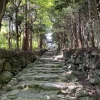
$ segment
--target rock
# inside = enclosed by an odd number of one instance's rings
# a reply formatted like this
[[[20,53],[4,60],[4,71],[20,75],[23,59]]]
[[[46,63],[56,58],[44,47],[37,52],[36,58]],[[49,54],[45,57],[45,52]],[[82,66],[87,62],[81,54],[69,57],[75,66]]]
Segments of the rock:
[[[96,51],[92,51],[91,55],[94,56],[98,55]]]
[[[26,66],[31,63],[30,61],[26,59],[25,62],[25,66]]]
[[[83,62],[82,58],[80,57],[82,56],[78,56],[78,59],[77,57],[75,63],[78,64],[82,64]]]
[[[8,95],[7,98],[11,100],[17,99],[17,96],[15,95]]]
[[[96,85],[96,89],[99,95],[100,95],[100,85]]]
[[[67,84],[63,82],[51,82],[53,83],[50,82],[48,83],[44,83],[42,86],[43,89],[45,89],[49,90],[47,89],[51,90],[50,89],[54,90],[57,89],[55,90],[66,89],[67,88]]]
[[[77,95],[75,96],[79,98],[80,97],[88,96],[89,95],[87,91],[82,89],[78,91],[77,91],[75,95]]]
[[[21,63],[21,66],[25,67],[25,58],[24,57],[20,57],[20,59],[19,59]]]
[[[76,89],[78,88],[76,85],[72,84],[71,86],[70,84],[66,90],[66,93],[71,94],[76,93]]]
[[[23,89],[27,87],[27,86],[28,85],[25,84],[17,86],[18,89]]]
[[[55,57],[54,56],[54,60],[63,60],[63,55],[59,55]]]
[[[95,64],[95,68],[98,69],[100,69],[100,60],[98,60]]]
[[[9,62],[5,62],[4,65],[4,70],[11,72],[11,64]]]
[[[10,82],[7,84],[13,86],[13,85],[17,85],[18,83],[17,84],[17,79],[16,78],[12,78]]]
[[[89,77],[94,77],[94,70],[90,69],[89,72]]]
[[[98,77],[94,77],[96,82],[96,84],[100,84],[100,76],[96,76]]]
[[[0,58],[0,59],[3,63],[6,62],[6,58],[4,57],[2,58]]]
[[[81,72],[78,71],[74,73],[78,76],[79,79],[84,79],[88,76],[86,71],[83,72],[79,71]]]
[[[92,84],[100,84],[100,75],[98,74],[100,74],[99,71],[100,70],[90,70],[89,75],[89,82]]]
[[[95,59],[91,59],[90,62],[89,68],[93,69],[96,68],[95,63],[96,65],[96,60]]]
[[[84,73],[86,65],[83,63],[84,64],[79,64],[78,70],[81,71],[83,71]]]
[[[1,84],[3,82],[8,82],[13,78],[13,74],[12,73],[8,71],[5,71],[1,73],[0,76],[0,80]]]
[[[57,64],[53,65],[53,67],[61,68],[63,66],[60,64]]]
[[[3,90],[10,91],[13,89],[11,85],[8,85],[4,87]]]
[[[0,59],[0,73],[2,71],[3,67],[3,63]]]
[[[69,70],[75,71],[76,69],[76,65],[72,64],[67,64],[66,68]]]
[[[97,69],[93,72],[96,74],[99,76],[100,76],[100,69]]]
[[[76,76],[72,73],[67,73],[66,78],[67,81],[77,81],[78,80]]]
[[[75,55],[72,55],[70,61],[71,59],[71,63],[74,64],[75,64]]]
[[[38,75],[34,75],[34,79],[37,80],[47,80],[54,79],[58,79],[60,77],[58,75],[54,74],[42,74]]]
[[[19,61],[17,60],[13,60],[15,61],[11,64],[12,68],[11,69],[13,74],[16,75],[17,74],[20,69],[21,71],[21,65]]]
[[[31,88],[41,88],[44,83],[45,82],[41,82],[37,81],[37,82],[32,83],[34,82],[32,82],[28,84],[28,87]]]
[[[81,97],[77,100],[94,100],[94,99],[88,96],[86,97]]]
[[[89,80],[90,83],[93,84],[97,84],[97,83],[94,77],[90,77]]]

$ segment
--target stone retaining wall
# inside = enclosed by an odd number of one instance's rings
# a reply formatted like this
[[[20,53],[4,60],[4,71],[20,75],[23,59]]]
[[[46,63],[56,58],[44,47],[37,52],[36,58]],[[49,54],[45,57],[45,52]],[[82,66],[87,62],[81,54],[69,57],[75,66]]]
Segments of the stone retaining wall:
[[[11,80],[13,76],[17,74],[18,72],[19,71],[20,71],[24,68],[30,63],[35,61],[36,59],[36,55],[40,56],[41,55],[47,50],[41,50],[32,52],[28,51],[27,52],[23,51],[9,50],[0,49],[0,84],[5,83]]]
[[[99,86],[100,82],[100,50],[99,50],[95,48],[94,49],[92,48],[86,48],[82,49],[78,49],[66,50],[64,52],[64,56],[65,64],[72,69],[75,74],[77,74],[78,71],[79,73],[81,74],[77,76],[81,79],[83,78],[88,79],[88,80],[92,85],[96,85],[97,89],[98,92],[98,89],[100,93],[100,84]]]

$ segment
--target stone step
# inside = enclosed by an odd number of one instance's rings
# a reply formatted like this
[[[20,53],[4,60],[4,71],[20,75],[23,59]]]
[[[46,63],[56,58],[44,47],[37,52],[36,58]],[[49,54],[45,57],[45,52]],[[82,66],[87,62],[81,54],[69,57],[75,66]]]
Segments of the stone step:
[[[48,68],[44,67],[33,67],[33,70],[63,70],[63,68],[58,68],[56,67],[52,68],[46,67]]]
[[[29,68],[40,67],[53,68],[62,68],[62,65],[58,63],[57,64],[49,63],[50,62],[46,63],[42,64],[43,63],[35,64],[37,63],[33,64],[33,63],[28,65],[27,67],[29,67],[27,68],[31,67]]]
[[[36,70],[39,74],[39,72],[42,73],[48,73],[59,74],[63,72],[65,71],[63,70],[53,70],[55,71],[51,70],[52,71],[48,70]]]
[[[42,87],[43,89],[54,90],[67,89],[67,83],[63,82],[49,82],[42,85]]]
[[[55,79],[59,79],[59,75],[53,74],[41,74],[39,75],[34,75],[34,79],[37,80],[46,80]]]
[[[0,91],[0,100],[93,100],[88,95],[87,89],[86,91],[81,83],[82,82],[78,82],[77,78],[73,73],[71,70],[64,70],[63,67],[64,69],[62,62],[55,61],[53,58],[52,51],[45,53],[43,56],[33,63],[29,64],[24,70],[20,72],[5,86]]]

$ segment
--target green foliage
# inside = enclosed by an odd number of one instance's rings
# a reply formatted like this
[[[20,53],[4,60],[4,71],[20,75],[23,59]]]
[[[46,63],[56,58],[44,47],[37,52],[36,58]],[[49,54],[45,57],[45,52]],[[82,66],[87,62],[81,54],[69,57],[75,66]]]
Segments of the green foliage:
[[[24,11],[24,6],[26,4],[26,0],[10,0],[10,2],[8,3],[8,5],[7,5],[7,9],[6,8],[5,19],[7,19],[7,25],[4,26],[4,28],[1,29],[3,30],[1,35],[2,35],[2,39],[0,38],[0,44],[3,44],[3,45],[6,48],[7,47],[8,48],[8,40],[7,39],[8,39],[8,31],[10,33],[11,39],[12,39],[11,44],[14,49],[16,47],[16,38],[19,36],[19,40],[21,38],[21,41],[20,41],[22,45],[22,39],[23,37],[22,36],[21,33],[24,31],[24,27],[23,27],[25,23],[25,11]],[[52,27],[53,23],[50,21],[50,17],[49,18],[50,10],[54,7],[54,0],[27,0],[29,4],[30,3],[30,9],[27,10],[27,13],[29,14],[30,11],[30,15],[32,18],[31,21],[30,21],[29,15],[27,15],[28,17],[27,23],[34,28],[32,28],[33,35],[36,35],[38,37],[39,34],[45,34],[47,29],[48,29]],[[16,31],[16,22],[18,26],[18,32]],[[16,19],[16,13],[17,13],[17,19]],[[43,38],[45,38],[45,35],[43,35]],[[6,34],[6,35],[2,35],[2,34]],[[18,36],[17,35],[16,33],[18,33]],[[10,29],[9,29],[9,26],[10,26]],[[6,31],[6,28],[7,28],[7,31]],[[38,44],[38,43],[35,43],[35,44]],[[5,31],[4,33],[3,31]],[[1,47],[2,45],[0,45]],[[36,16],[36,19],[35,19]],[[33,47],[35,47],[33,46]],[[34,37],[34,36],[33,36]],[[36,47],[37,47],[37,46]]]
[[[69,6],[73,5],[75,2],[75,4],[81,2],[83,0],[55,0],[55,9],[58,10],[62,11],[63,8],[67,8]]]
[[[40,34],[46,32],[46,26],[43,24],[34,24],[33,30],[35,31],[33,32]]]

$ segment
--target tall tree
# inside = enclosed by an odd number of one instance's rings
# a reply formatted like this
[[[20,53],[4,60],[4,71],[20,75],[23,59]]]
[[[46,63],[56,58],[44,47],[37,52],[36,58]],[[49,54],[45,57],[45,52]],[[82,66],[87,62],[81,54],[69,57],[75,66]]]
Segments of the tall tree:
[[[89,23],[90,27],[89,25],[90,30],[91,42],[91,46],[94,47],[95,47],[94,37],[94,33],[92,23],[91,10],[91,6],[90,2],[91,4],[90,0],[88,0],[88,4],[89,14]]]
[[[5,14],[6,6],[9,0],[0,0],[0,29],[1,27],[1,22],[4,15]]]
[[[22,49],[25,51],[27,51],[29,46],[28,37],[29,39],[28,34],[29,36],[28,31],[28,27],[27,16],[28,18],[27,14],[28,16],[27,11],[27,0],[25,0],[25,26],[23,39],[23,44]]]

